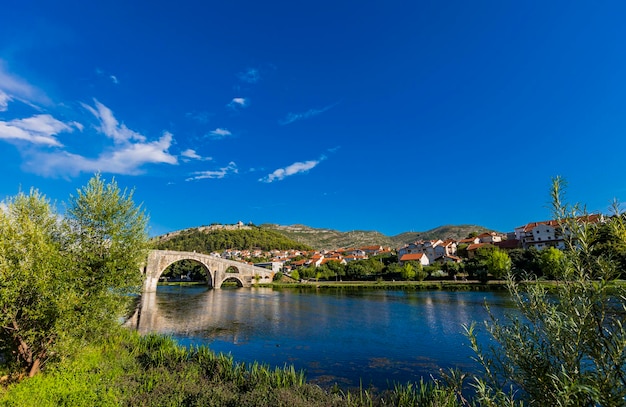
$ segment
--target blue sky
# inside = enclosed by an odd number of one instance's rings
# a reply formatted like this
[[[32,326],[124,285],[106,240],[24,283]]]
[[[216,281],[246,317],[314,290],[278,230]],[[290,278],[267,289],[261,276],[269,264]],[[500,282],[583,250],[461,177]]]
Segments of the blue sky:
[[[501,231],[551,216],[548,208],[550,179],[558,174],[568,179],[568,199],[586,203],[590,210],[606,211],[612,199],[626,200],[625,156],[626,144],[626,2],[522,1],[264,1],[76,1],[8,0],[0,16],[0,199],[35,186],[54,201],[63,202],[97,171],[134,191],[136,200],[143,203],[151,216],[151,235],[212,223],[246,222],[308,225],[343,230],[377,230],[390,236],[405,231],[422,231],[446,224],[478,224]]]

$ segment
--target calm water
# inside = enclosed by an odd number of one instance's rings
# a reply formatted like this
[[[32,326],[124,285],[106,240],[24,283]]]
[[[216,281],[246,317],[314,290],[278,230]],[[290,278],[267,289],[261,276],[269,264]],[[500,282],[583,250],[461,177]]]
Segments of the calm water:
[[[336,383],[343,387],[371,386],[386,388],[388,383],[414,381],[437,373],[440,368],[458,367],[470,371],[476,369],[462,325],[486,319],[485,300],[497,316],[513,306],[506,292],[481,292],[354,290],[302,291],[265,288],[209,290],[205,287],[183,287],[159,286],[157,294],[145,295],[138,328],[141,333],[156,332],[169,334],[185,345],[207,345],[216,352],[231,353],[236,361],[259,361],[275,366],[293,364],[298,369],[304,369],[309,381],[327,387]]]

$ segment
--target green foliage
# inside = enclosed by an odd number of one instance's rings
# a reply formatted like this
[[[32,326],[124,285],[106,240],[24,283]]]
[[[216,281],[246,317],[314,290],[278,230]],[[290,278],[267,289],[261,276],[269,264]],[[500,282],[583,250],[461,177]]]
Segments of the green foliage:
[[[564,259],[565,261],[565,256],[563,252],[553,247],[549,247],[541,251],[540,258],[540,264],[543,275],[549,278],[553,278],[558,275],[562,274],[562,270]]]
[[[213,230],[205,232],[194,229],[184,231],[168,239],[163,239],[156,243],[156,248],[164,250],[191,251],[208,254],[215,251],[220,251],[228,249],[244,250],[247,249],[258,249],[266,251],[275,250],[310,250],[310,247],[290,239],[275,231],[258,227],[254,227],[250,229],[232,230]]]
[[[170,278],[179,279],[183,277],[187,277],[192,281],[207,281],[207,271],[205,267],[198,262],[193,260],[182,260],[174,263],[167,267],[165,271],[163,272],[162,277],[166,277]]]
[[[626,238],[624,235],[625,232],[612,227],[610,222],[608,223],[601,223],[598,227],[596,232],[593,237],[593,241],[591,244],[592,253],[597,256],[603,256],[610,255],[617,264],[620,271],[620,278],[626,278]],[[613,204],[613,217],[620,218],[619,222],[626,222],[626,213],[620,213],[617,203]]]
[[[61,230],[54,212],[48,200],[36,190],[31,190],[29,196],[21,193],[6,202],[7,209],[0,212],[0,350],[7,360],[33,374],[37,372],[50,353],[52,345],[59,332],[59,326],[72,310],[70,303],[72,291],[66,293],[66,286],[71,283],[70,275],[71,265],[62,254],[59,238]]]
[[[464,258],[468,258],[468,254],[467,249],[469,246],[469,245],[465,243],[462,243],[457,246],[457,256]]]
[[[623,217],[616,214],[603,226],[587,221],[587,213],[577,205],[569,206],[563,202],[563,180],[555,178],[552,188],[553,208],[555,217],[566,232],[567,248],[558,267],[552,270],[557,284],[555,289],[548,291],[544,284],[517,284],[510,273],[507,284],[522,316],[509,316],[506,323],[493,318],[486,324],[489,332],[499,345],[488,354],[480,348],[472,327],[468,328],[469,339],[486,374],[476,382],[477,398],[481,405],[520,405],[524,402],[530,405],[555,406],[624,406],[626,398],[626,329],[622,323],[626,310],[626,290],[623,285],[616,285],[615,280],[619,273],[619,265],[609,253],[601,254],[594,253],[592,244],[599,228],[606,227],[614,230],[616,236],[626,236],[626,225]]]
[[[490,251],[484,260],[483,259],[486,268],[493,277],[498,279],[502,278],[505,274],[509,272],[511,268],[511,262],[510,258],[506,252],[497,248]]]
[[[414,280],[416,275],[416,267],[411,263],[413,262],[406,262],[402,267],[401,271],[400,273],[403,280]],[[419,263],[420,265],[421,267],[421,263]]]
[[[517,280],[522,280],[532,276],[540,277],[542,274],[540,259],[540,252],[534,247],[527,249],[514,249],[509,251],[508,253],[511,260],[511,270],[513,277]]]
[[[61,218],[43,196],[33,189],[28,196],[22,193],[7,201],[7,210],[0,213],[0,353],[16,368],[33,376],[52,355],[58,358],[70,355],[90,341],[101,339],[118,325],[118,317],[125,313],[131,300],[130,294],[138,291],[141,285],[140,265],[147,256],[146,215],[132,202],[132,193],[121,192],[114,182],[107,184],[97,175],[71,199],[65,216]]]
[[[462,398],[450,387],[440,381],[397,384],[383,393],[360,389],[356,392],[344,392],[337,388],[328,392],[315,385],[307,383],[303,372],[295,370],[293,366],[273,367],[257,363],[236,363],[230,355],[216,354],[206,347],[191,348],[179,347],[172,338],[156,335],[141,336],[131,332],[120,332],[117,336],[97,346],[90,345],[72,360],[66,360],[33,379],[12,384],[4,391],[0,389],[0,405],[14,407],[93,406],[277,406],[301,407],[344,406],[350,407],[381,406],[460,406]]]

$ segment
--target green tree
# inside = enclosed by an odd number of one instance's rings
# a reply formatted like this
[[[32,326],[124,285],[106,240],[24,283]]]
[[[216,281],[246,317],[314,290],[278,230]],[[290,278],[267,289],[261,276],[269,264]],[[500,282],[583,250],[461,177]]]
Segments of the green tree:
[[[146,260],[148,247],[147,228],[147,217],[142,208],[134,203],[132,191],[120,190],[114,180],[108,183],[98,174],[89,180],[88,184],[77,191],[76,195],[70,197],[65,219],[67,234],[66,249],[75,267],[76,288],[80,296],[77,300],[75,311],[85,322],[83,326],[85,336],[103,335],[117,324],[117,317],[125,312],[131,300],[130,294],[138,293],[143,281],[139,266]]]
[[[411,262],[406,262],[403,266],[401,270],[401,276],[403,280],[414,280],[416,275],[415,267],[414,266]]]
[[[522,280],[527,278],[530,276],[541,276],[542,274],[540,263],[540,252],[534,247],[527,249],[522,249],[520,248],[511,250],[508,252],[512,262],[511,271],[516,280]]]
[[[63,319],[71,310],[67,305],[65,287],[69,277],[66,270],[69,266],[61,252],[59,237],[61,232],[54,212],[48,200],[36,190],[31,190],[29,196],[21,193],[6,202],[6,210],[0,210],[0,350],[18,369],[27,371],[30,376],[36,374],[50,354],[58,334],[58,328]]]
[[[131,300],[129,294],[139,291],[141,284],[140,264],[145,260],[147,247],[146,220],[142,210],[132,203],[131,193],[120,192],[115,183],[107,184],[97,175],[71,201],[64,218],[57,215],[48,201],[36,191],[31,191],[30,195],[19,194],[7,202],[7,209],[0,213],[0,352],[18,368],[34,376],[52,355],[59,357],[71,354],[87,342],[105,337],[110,330],[119,325],[118,320]]]
[[[553,278],[558,275],[563,263],[565,257],[563,252],[553,247],[549,247],[549,248],[542,250],[540,256],[540,264],[543,275],[549,278]]]
[[[426,278],[430,276],[430,273],[426,270],[428,269],[421,264],[423,263],[417,262],[412,262],[414,266],[415,272],[415,274],[414,279],[418,281],[422,281],[426,279]]]
[[[600,225],[587,221],[587,213],[579,205],[570,206],[563,202],[563,180],[557,177],[553,180],[552,193],[554,216],[564,230],[567,246],[561,266],[555,270],[556,288],[550,291],[542,284],[517,284],[510,274],[507,283],[521,315],[510,315],[505,323],[493,317],[486,325],[499,347],[488,354],[478,346],[473,326],[467,329],[470,341],[484,370],[484,376],[476,381],[477,398],[481,404],[490,406],[515,405],[570,406],[624,406],[626,398],[626,328],[623,323],[623,317],[626,312],[626,288],[614,282],[620,271],[617,263],[608,252],[599,256],[593,253],[591,244]],[[623,217],[617,214],[606,222],[617,236],[626,236],[626,224]]]
[[[300,279],[300,275],[298,271],[299,270],[293,270],[290,274],[291,278],[292,278],[297,281],[301,280]]]
[[[468,254],[467,249],[469,246],[468,244],[462,243],[457,246],[457,255],[460,257],[464,258],[468,258]]]
[[[493,248],[495,249],[488,251],[486,256],[483,261],[487,270],[493,277],[498,279],[502,278],[505,274],[509,272],[511,268],[511,260],[506,252],[497,248]]]

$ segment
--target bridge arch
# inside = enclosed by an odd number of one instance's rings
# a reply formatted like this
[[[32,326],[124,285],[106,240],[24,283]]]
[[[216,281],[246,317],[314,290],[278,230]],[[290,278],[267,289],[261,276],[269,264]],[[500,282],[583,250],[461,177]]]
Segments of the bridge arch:
[[[177,276],[180,272],[181,279],[184,279],[183,275],[180,270],[176,270],[176,268],[179,264],[188,270],[191,268],[190,263],[194,265],[192,270],[193,274],[192,275],[191,271],[185,277],[191,277],[194,273],[198,279],[199,278],[198,273],[198,268],[203,270],[199,273],[202,274],[202,279],[205,280],[208,286],[212,288],[214,271],[211,270],[208,265],[198,260],[194,259],[184,259],[180,260],[172,260],[169,264],[165,265],[159,277],[159,282],[163,277],[169,270],[176,274]],[[193,281],[198,281],[197,279]]]
[[[203,265],[208,272],[211,287],[216,288],[220,288],[222,283],[228,279],[235,279],[240,282],[243,287],[249,287],[258,282],[271,282],[274,274],[273,272],[263,268],[250,265],[245,263],[229,260],[194,252],[185,252],[162,250],[152,250],[149,253],[144,272],[145,277],[143,289],[144,292],[152,292],[156,290],[159,279],[161,275],[169,265],[181,260],[194,260]],[[237,271],[234,273],[232,268]]]

